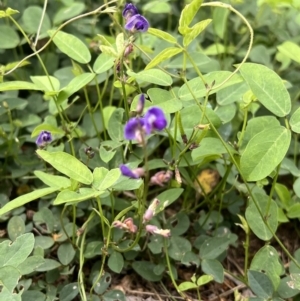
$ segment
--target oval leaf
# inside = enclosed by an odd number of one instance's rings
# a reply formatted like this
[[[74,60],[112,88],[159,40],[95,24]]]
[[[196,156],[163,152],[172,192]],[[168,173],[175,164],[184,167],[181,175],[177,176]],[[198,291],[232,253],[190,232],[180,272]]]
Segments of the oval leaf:
[[[271,129],[267,129],[261,132],[256,135],[250,140],[243,153],[241,157],[240,164],[241,170],[243,175],[247,181],[258,181],[268,176],[277,166],[283,159],[289,147],[291,138],[291,133],[285,128],[280,126],[276,128]]]
[[[270,111],[277,116],[282,117],[286,116],[290,112],[291,108],[291,103],[290,96],[281,78],[272,70],[263,65],[251,63],[246,63],[241,66],[240,71],[243,77],[251,89],[253,93],[262,104]]]
[[[175,44],[177,42],[176,38],[175,38],[171,35],[168,33],[155,28],[149,28],[147,32],[152,35],[162,39],[170,43]]]
[[[300,108],[298,108],[292,115],[289,121],[292,131],[297,132],[295,133],[300,133]]]
[[[249,226],[256,236],[261,239],[265,241],[270,240],[273,236],[271,232],[266,225],[266,221],[274,233],[275,233],[278,225],[278,218],[277,205],[274,200],[269,200],[269,196],[255,193],[254,196],[257,204],[264,218],[262,218],[253,200],[251,198],[249,205],[246,210],[245,216]]]
[[[58,190],[58,188],[56,187],[47,187],[49,188],[44,188],[36,190],[27,194],[22,195],[11,201],[5,205],[0,209],[0,216],[12,210],[22,206],[25,204],[44,196],[52,193]]]
[[[158,69],[148,69],[150,70],[145,70],[138,73],[135,73],[131,71],[127,71],[128,75],[134,77],[139,82],[143,82],[156,84],[162,86],[168,86],[172,85],[173,81],[170,75],[169,75],[162,71]]]
[[[174,47],[169,47],[160,52],[157,56],[155,56],[145,68],[145,70],[150,69],[161,63],[161,62],[170,58],[182,52],[182,49]]]
[[[53,37],[53,41],[58,48],[62,52],[68,56],[72,59],[80,63],[86,64],[90,62],[91,58],[91,55],[88,48],[80,39],[75,36],[61,31],[57,32],[54,30],[51,30],[47,31],[50,37]]]
[[[93,177],[92,173],[87,166],[71,155],[64,152],[55,152],[51,153],[43,150],[37,150],[37,154],[45,161],[52,165],[56,169],[62,173],[77,181],[88,185],[92,183]]]
[[[0,49],[10,49],[14,48],[19,45],[20,39],[17,33],[12,27],[13,26],[1,25],[0,28],[0,41],[1,41],[0,45]]]

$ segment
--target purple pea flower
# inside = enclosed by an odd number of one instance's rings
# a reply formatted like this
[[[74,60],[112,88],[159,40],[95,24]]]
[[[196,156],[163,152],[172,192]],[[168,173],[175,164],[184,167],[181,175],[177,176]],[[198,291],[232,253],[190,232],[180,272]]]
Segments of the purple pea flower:
[[[139,14],[135,14],[128,19],[126,25],[125,24],[125,29],[134,33],[134,32],[138,31],[142,32],[146,32],[147,31],[149,27],[149,23],[147,19],[143,16]]]
[[[47,131],[41,131],[37,138],[36,143],[38,147],[43,147],[45,146],[52,141],[52,136],[51,132]]]
[[[149,109],[144,116],[145,121],[151,129],[152,130],[156,130],[160,131],[164,129],[167,125],[167,121],[164,114],[163,110],[158,107],[153,107]]]
[[[130,178],[137,179],[144,175],[145,172],[143,168],[137,168],[132,170],[127,166],[123,164],[119,167],[122,174],[123,175]]]
[[[131,118],[126,124],[124,130],[124,135],[125,139],[130,140],[137,140],[139,144],[143,144],[145,134],[150,134],[151,130],[151,128],[144,118],[134,117],[136,118]]]
[[[130,3],[126,3],[122,13],[123,17],[127,20],[132,17],[132,16],[137,14],[139,13],[138,10],[134,4]]]

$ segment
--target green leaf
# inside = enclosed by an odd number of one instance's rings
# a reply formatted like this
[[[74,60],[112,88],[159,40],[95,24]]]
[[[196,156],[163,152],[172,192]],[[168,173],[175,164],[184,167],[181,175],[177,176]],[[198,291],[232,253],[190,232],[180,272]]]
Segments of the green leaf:
[[[36,190],[27,194],[22,195],[12,200],[1,208],[0,211],[0,216],[12,210],[22,206],[32,201],[52,193],[58,190],[56,187],[50,187],[48,188],[44,188]]]
[[[61,90],[58,96],[57,100],[58,104],[60,104],[69,97],[73,94],[78,91],[84,87],[94,79],[95,75],[94,73],[83,73],[77,76],[73,79],[71,81],[66,87]]]
[[[113,158],[117,151],[116,149],[118,148],[122,145],[120,142],[109,140],[101,142],[100,147],[100,152],[99,150],[100,158],[106,163],[107,163]]]
[[[89,188],[82,188],[77,192],[68,190],[64,190],[59,193],[53,203],[54,205],[58,205],[67,203],[78,202],[94,198],[104,193],[102,192],[104,191],[97,191],[93,189]]]
[[[291,103],[290,96],[281,78],[272,70],[263,65],[251,63],[246,63],[241,66],[240,70],[241,74],[251,89],[253,93],[262,104],[270,111],[274,114],[279,117],[283,117],[289,114],[291,107]]]
[[[149,89],[148,89],[147,93],[151,101],[146,101],[144,107],[145,109],[149,108],[153,106],[157,106],[161,108],[166,114],[174,113],[182,109],[182,101],[179,100],[174,93],[171,92],[161,88],[151,88]],[[131,104],[131,110],[136,112],[136,108],[139,100],[140,95],[137,95]]]
[[[179,98],[183,101],[193,100],[193,96],[194,94],[196,98],[205,97],[206,93],[207,93],[207,89],[202,80],[198,77],[197,77],[189,81],[188,80],[188,84],[189,85],[185,84],[179,89],[178,94]],[[214,86],[217,86],[224,82],[230,75],[231,77],[232,72],[226,71],[213,71],[203,76],[207,84],[210,85],[215,82]],[[242,82],[242,77],[236,74],[227,81],[222,86],[217,89],[213,89],[209,94],[210,95],[215,93],[225,88],[238,83]],[[190,90],[193,91],[193,95],[191,93]]]
[[[274,289],[271,281],[268,276],[263,273],[257,271],[249,270],[247,272],[249,285],[254,294],[255,294],[259,297],[263,298],[268,299],[273,295]]]
[[[33,299],[28,300],[25,300],[24,296],[24,292],[22,295],[22,291],[18,294],[15,292],[10,292],[4,285],[0,293],[0,300],[3,301],[8,301],[6,300],[13,301],[29,301]],[[41,300],[34,299],[35,301],[39,301]],[[1,19],[1,15],[0,13],[0,17]],[[1,14],[1,10],[0,12]]]
[[[20,12],[17,10],[15,10],[9,7],[5,10],[5,15],[8,16],[15,15],[13,14],[17,14]]]
[[[105,72],[110,69],[114,66],[115,58],[105,53],[101,53],[97,58],[95,62],[94,61],[93,69],[96,74],[99,74]]]
[[[288,208],[287,216],[291,219],[295,218],[299,218],[300,216],[300,203],[295,203],[297,204],[294,204]]]
[[[40,272],[44,272],[52,270],[57,268],[61,266],[61,265],[58,261],[51,259],[46,258],[44,263],[40,265],[40,266],[36,268],[36,271]]]
[[[42,256],[34,255],[35,256],[30,256],[17,266],[18,270],[23,274],[21,275],[26,275],[30,274],[36,270],[36,268],[37,268],[45,262],[44,258]]]
[[[87,46],[80,39],[75,36],[61,31],[57,32],[55,31],[57,30],[49,30],[48,32],[49,36],[53,38],[53,41],[58,48],[62,52],[68,56],[72,59],[78,62],[83,64],[87,64],[89,63],[91,59],[91,55]]]
[[[40,247],[45,250],[49,249],[50,248],[54,245],[55,242],[52,237],[46,236],[37,236],[35,239],[35,248]]]
[[[24,81],[11,81],[7,82],[4,82],[0,83],[0,90],[1,92],[5,91],[9,91],[26,90],[42,90],[41,88],[32,83]]]
[[[71,186],[71,182],[70,179],[65,177],[61,176],[54,175],[40,171],[35,171],[34,173],[36,177],[38,177],[42,182],[48,186],[58,188],[56,189],[67,188]]]
[[[289,122],[292,130],[293,131],[297,133],[300,133],[300,106],[292,115],[290,118]]]
[[[14,288],[17,286],[19,279],[21,276],[19,270],[12,266],[5,266],[0,268],[0,282],[2,287],[2,285],[11,292],[13,292]],[[1,298],[1,294],[0,296]]]
[[[250,269],[262,272],[265,272],[266,274],[271,280],[276,290],[279,285],[280,283],[280,276],[282,272],[284,269],[281,263],[280,264],[280,259],[279,255],[277,251],[274,247],[267,245],[263,247],[255,254],[255,255],[251,262]]]
[[[111,282],[111,276],[110,274],[106,272],[100,279],[97,283],[94,284],[94,290],[96,293],[101,295],[106,291],[109,286]],[[98,278],[98,274],[94,277],[94,281]]]
[[[266,225],[265,223],[267,222],[274,233],[275,233],[278,225],[278,219],[277,206],[276,202],[269,198],[267,195],[259,193],[254,193],[255,200],[264,218],[261,217],[257,208],[252,199],[249,200],[249,205],[246,210],[245,215],[247,221],[251,229],[257,237],[265,241],[267,241],[271,239],[273,235]]]
[[[149,70],[144,70],[140,72],[136,73],[132,71],[127,71],[128,75],[136,79],[139,83],[144,83],[142,82],[155,84],[161,86],[171,86],[173,82],[172,77],[168,74],[159,69],[147,69]]]
[[[76,158],[69,154],[64,152],[52,152],[52,153],[42,150],[36,150],[37,154],[45,161],[50,164],[56,169],[62,173],[66,175],[72,179],[84,184],[88,185],[92,183],[93,179],[92,173],[86,165],[85,165]]]
[[[104,301],[124,301],[128,300],[125,295],[123,291],[115,289],[113,289],[103,294],[101,297],[103,300]]]
[[[288,277],[285,277],[280,280],[280,284],[277,290],[278,293],[280,297],[284,298],[284,300],[286,300],[295,296],[299,294],[300,292],[300,290],[299,290],[295,288],[290,288],[292,287],[288,284],[291,284],[291,280],[292,282],[291,276],[286,276]]]
[[[54,16],[53,21],[53,23],[57,25],[61,23],[66,20],[68,20],[82,13],[85,9],[85,4],[80,2],[72,2],[67,6],[65,6],[59,9]]]
[[[159,14],[166,13],[170,13],[171,9],[171,5],[169,3],[162,1],[158,0],[154,0],[149,2],[143,6],[143,11]]]
[[[172,236],[170,239],[169,247],[168,248],[169,256],[173,259],[179,261],[181,261],[184,256],[187,252],[191,251],[192,249],[191,243],[186,239],[182,237],[176,236]]]
[[[109,135],[112,140],[117,142],[125,140],[124,139],[123,129],[124,127],[122,122],[123,122],[124,109],[122,108],[118,108],[114,110],[110,117],[108,122],[108,126],[107,130]]]
[[[74,258],[76,252],[74,248],[70,242],[66,242],[62,244],[58,247],[57,254],[59,260],[62,264],[66,266],[69,265]]]
[[[278,46],[277,47],[280,53],[284,54],[287,57],[297,62],[298,63],[300,63],[300,47],[295,43],[291,41],[285,41],[285,42]]]
[[[194,131],[195,131],[195,127],[199,125],[202,117],[203,115],[203,111],[196,105],[191,105],[183,108],[180,112],[181,117],[182,121],[182,125],[184,129],[185,133],[189,139]],[[218,129],[221,125],[221,121],[217,114],[210,108],[208,106],[206,109],[206,114],[212,123]],[[171,133],[175,136],[176,117],[175,119],[174,117],[170,127]],[[177,134],[176,139],[181,142],[182,142],[182,138],[180,132],[177,127]],[[205,116],[202,120],[202,124],[208,124],[208,121]]]
[[[25,223],[23,219],[19,216],[13,216],[9,221],[7,225],[7,231],[10,239],[13,241],[19,236],[25,233]]]
[[[203,1],[201,0],[193,0],[190,4],[186,5],[182,11],[180,16],[179,23],[178,31],[183,35],[184,35],[190,31],[190,28],[188,27],[192,21],[196,14],[200,8]]]
[[[41,132],[42,131],[46,131],[44,130],[51,132],[52,135],[56,135],[55,134],[59,135],[63,135],[66,133],[61,129],[56,127],[49,124],[41,124],[37,126],[36,126],[33,131],[31,135],[31,137],[35,137],[39,135]]]
[[[204,275],[200,276],[197,280],[197,284],[198,286],[202,286],[208,283],[213,280],[213,276],[211,275]]]
[[[213,11],[213,17],[214,31],[220,39],[223,39],[227,28],[226,25],[226,24],[230,10],[229,12],[229,9],[225,9],[221,7],[215,7]]]
[[[223,124],[227,123],[233,120],[236,115],[237,107],[234,103],[231,104],[223,106],[217,106],[214,111],[219,117]]]
[[[182,282],[178,287],[179,291],[185,291],[190,289],[194,289],[198,288],[198,285],[192,282]]]
[[[26,259],[32,251],[34,246],[34,237],[32,233],[28,233],[20,236],[16,238],[16,240],[12,243],[11,241],[7,240],[3,241],[0,245],[0,254],[4,254],[0,258],[0,267],[7,266],[11,266],[16,267]]]
[[[280,126],[275,128],[267,129],[261,132],[256,135],[250,140],[243,153],[241,157],[240,164],[241,171],[243,175],[247,181],[256,181],[264,179],[266,177],[278,166],[285,156],[289,148],[291,137],[291,132],[285,128]]]
[[[121,175],[120,169],[119,168],[113,169],[109,171],[102,167],[97,167],[94,169],[93,176],[94,178],[93,183],[93,187],[98,190],[103,191],[109,188],[113,185],[114,185]]]
[[[102,248],[104,247],[104,243],[101,241],[94,241],[87,243],[84,252],[84,257],[89,259],[102,254]]]
[[[108,267],[114,272],[119,274],[122,270],[124,266],[124,260],[122,254],[116,251],[113,251],[108,260]]]
[[[222,265],[218,260],[210,259],[204,259],[201,263],[201,267],[204,273],[209,274],[207,275],[212,275],[214,280],[219,283],[223,283],[224,279],[224,270]]]
[[[111,46],[101,45],[100,46],[100,50],[107,55],[112,57],[116,59],[117,57],[118,59],[118,54],[115,49],[115,48]]]
[[[45,301],[47,296],[40,291],[36,290],[26,290],[22,295],[22,301],[33,301],[31,300],[38,301]]]
[[[0,41],[1,41],[0,45],[0,49],[12,49],[18,46],[20,42],[20,39],[18,34],[15,29],[12,28],[12,26],[4,25],[0,25]]]
[[[41,88],[42,88],[43,91],[50,92],[54,92],[55,94],[59,93],[55,91],[58,91],[60,87],[60,83],[58,79],[56,77],[50,76],[30,76],[31,81],[37,86]]]
[[[298,274],[292,273],[291,275],[290,273],[291,281],[288,281],[287,284],[290,288],[300,290],[300,274]]]
[[[175,44],[177,41],[175,37],[168,33],[155,28],[149,28],[147,32],[148,33],[152,35],[162,39],[170,43]]]
[[[162,275],[156,275],[154,272],[155,264],[148,261],[135,261],[132,263],[132,267],[136,273],[145,279],[152,282],[156,282],[161,280],[162,279]]]
[[[217,99],[217,103],[222,106],[223,105],[228,105],[238,101],[242,100],[243,95],[247,92],[249,88],[245,82],[242,82],[235,84],[228,87],[219,91],[216,93]],[[251,120],[256,119],[255,117]]]
[[[186,48],[192,41],[194,41],[201,32],[211,23],[212,19],[208,19],[201,21],[194,25],[187,34],[184,35],[183,44]]]
[[[202,140],[198,148],[192,150],[192,159],[195,161],[199,160],[202,157],[204,157],[212,155],[218,155],[221,157],[222,154],[227,153],[227,151],[221,141],[217,138],[207,137]],[[234,151],[232,147],[228,145],[231,151]]]
[[[190,225],[190,220],[187,214],[183,212],[179,212],[168,220],[166,228],[169,228],[171,231],[171,236],[179,236],[183,234],[189,229]]]
[[[43,14],[43,10],[41,7],[37,6],[28,6],[24,11],[22,17],[23,24],[23,29],[27,32],[31,34],[32,34],[36,33],[39,27],[40,22],[41,18],[43,20],[40,32],[42,34],[46,32],[51,28],[51,22],[49,17],[47,13]]]
[[[152,68],[159,64],[163,61],[169,59],[174,56],[182,52],[183,50],[179,48],[175,47],[170,47],[164,49],[149,62],[145,68],[145,70],[151,69]]]
[[[65,285],[61,290],[59,294],[59,300],[62,301],[69,301],[74,300],[74,299],[78,294],[79,293],[78,284],[77,282],[73,282],[75,283],[70,283]]]
[[[118,191],[135,190],[141,188],[139,187],[143,184],[143,180],[141,179],[131,179],[127,177],[123,176],[122,175],[112,187],[112,189]]]
[[[240,146],[240,151],[243,152],[243,151],[248,144],[249,142],[254,136],[263,131],[269,129],[279,128],[280,124],[280,123],[276,117],[272,116],[259,116],[248,121],[245,133],[243,138],[241,148]]]
[[[225,251],[228,249],[229,245],[232,241],[231,237],[227,236],[229,237],[215,237],[209,238],[204,241],[200,247],[200,251],[199,253],[202,259],[215,259]]]
[[[184,189],[180,188],[170,188],[172,189],[168,189],[161,193],[156,197],[160,202],[160,203],[157,207],[155,213],[156,214],[162,211],[168,206],[178,199],[181,194],[183,193]]]

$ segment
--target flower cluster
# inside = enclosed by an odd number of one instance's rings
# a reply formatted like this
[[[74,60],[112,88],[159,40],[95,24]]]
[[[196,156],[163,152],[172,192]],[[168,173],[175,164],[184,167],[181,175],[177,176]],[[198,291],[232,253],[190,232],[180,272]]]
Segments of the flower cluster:
[[[52,142],[52,136],[51,132],[47,131],[41,131],[37,138],[36,143],[39,148],[43,148],[48,144]]]
[[[147,31],[149,27],[149,23],[147,19],[138,12],[138,10],[135,5],[131,3],[126,3],[122,14],[126,22],[125,27],[125,29],[133,33],[137,31],[143,32]]]
[[[112,226],[126,231],[132,233],[136,233],[137,231],[137,227],[134,223],[132,218],[128,218],[123,221],[124,222],[118,221],[119,220],[113,222]],[[155,214],[155,212],[160,203],[159,199],[154,199],[154,200],[148,208],[145,213],[143,217],[143,224],[147,223],[152,219]],[[170,230],[168,229],[160,229],[156,226],[155,225],[147,224],[145,227],[146,232],[150,233],[151,234],[155,234],[160,235],[167,238],[171,236]]]
[[[151,134],[154,130],[160,131],[164,129],[167,125],[167,121],[163,111],[158,107],[152,107],[145,113],[144,117],[135,117],[130,119],[125,126],[124,131],[124,137],[129,140],[137,140],[139,144],[143,144],[145,136]],[[139,108],[140,104],[138,104],[138,109],[140,113],[142,108]],[[145,96],[140,97],[143,99]]]

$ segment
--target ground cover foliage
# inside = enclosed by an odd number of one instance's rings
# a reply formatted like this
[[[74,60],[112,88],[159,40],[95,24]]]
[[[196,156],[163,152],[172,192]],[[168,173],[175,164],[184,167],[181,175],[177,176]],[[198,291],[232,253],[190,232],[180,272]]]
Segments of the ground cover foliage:
[[[300,293],[300,260],[299,241],[300,193],[299,146],[300,120],[299,97],[300,29],[299,0],[237,0],[217,2],[201,1],[112,1],[66,0],[48,1],[29,0],[23,1],[3,0],[0,9],[0,207],[1,225],[0,262],[1,300],[61,300],[125,300],[137,288],[142,288],[142,297],[154,292],[154,298],[212,300],[223,298],[230,300],[298,300]]]

